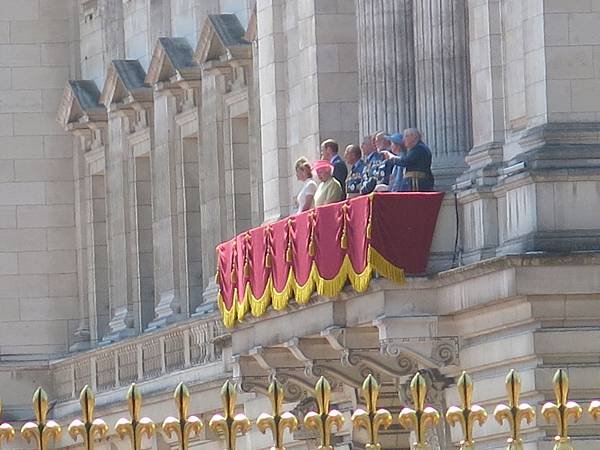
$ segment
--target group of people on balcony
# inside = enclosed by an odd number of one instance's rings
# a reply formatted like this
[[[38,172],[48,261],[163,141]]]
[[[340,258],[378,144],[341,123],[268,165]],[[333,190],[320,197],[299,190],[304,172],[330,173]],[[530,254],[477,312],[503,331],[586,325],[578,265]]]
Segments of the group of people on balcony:
[[[431,191],[435,182],[431,169],[432,155],[430,150],[421,138],[421,134],[417,129],[409,128],[403,134],[397,133],[389,135],[384,132],[380,132],[364,137],[361,146],[353,144],[346,146],[343,160],[339,153],[339,144],[333,139],[325,140],[321,145],[321,159],[312,164],[304,157],[297,160],[295,166],[297,177],[303,184],[297,198],[297,214],[315,207],[374,192],[402,192]]]

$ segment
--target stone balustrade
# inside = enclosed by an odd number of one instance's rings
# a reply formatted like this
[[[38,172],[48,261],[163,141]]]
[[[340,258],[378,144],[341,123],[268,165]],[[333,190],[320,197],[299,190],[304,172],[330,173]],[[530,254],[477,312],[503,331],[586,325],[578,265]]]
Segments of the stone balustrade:
[[[153,333],[147,333],[137,337],[50,363],[54,390],[54,400],[61,402],[75,399],[84,386],[88,385],[96,392],[101,393],[120,387],[127,386],[132,383],[159,377],[180,370],[221,360],[223,343],[230,338],[218,316],[212,316],[208,319],[188,321]]]

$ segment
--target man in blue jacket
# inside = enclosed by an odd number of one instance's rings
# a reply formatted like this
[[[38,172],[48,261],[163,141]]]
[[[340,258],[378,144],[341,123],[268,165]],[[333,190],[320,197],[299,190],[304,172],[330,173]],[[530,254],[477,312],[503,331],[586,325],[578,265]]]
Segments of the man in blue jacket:
[[[420,133],[417,129],[411,128],[404,131],[403,140],[404,145],[407,150],[406,154],[402,156],[395,156],[390,153],[385,153],[384,158],[390,160],[393,165],[399,166],[405,169],[403,179],[400,188],[401,192],[429,191],[433,190],[434,182],[434,178],[431,170],[432,156],[430,149],[422,142]]]
[[[398,165],[394,165],[392,160],[388,160],[388,164],[394,167],[391,172],[389,186],[390,184],[390,191],[395,192],[400,192],[402,188],[403,177],[404,173],[404,168]],[[406,150],[404,146],[403,136],[399,133],[396,133],[386,137],[391,143],[391,153],[397,156],[403,156]]]

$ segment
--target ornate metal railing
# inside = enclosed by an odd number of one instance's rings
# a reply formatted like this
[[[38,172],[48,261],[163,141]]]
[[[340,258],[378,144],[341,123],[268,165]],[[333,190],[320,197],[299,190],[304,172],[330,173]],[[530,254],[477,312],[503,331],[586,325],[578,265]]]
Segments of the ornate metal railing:
[[[53,399],[60,402],[74,399],[84,387],[88,386],[96,392],[104,392],[120,386],[127,386],[132,383],[160,376],[183,368],[211,363],[221,359],[223,343],[229,336],[220,320],[215,315],[212,319],[191,321],[155,333],[145,334],[118,344],[98,348],[82,354],[52,363],[54,392]]]
[[[386,429],[396,421],[405,429],[412,431],[413,448],[431,450],[427,435],[444,418],[450,426],[460,425],[462,430],[460,450],[474,450],[473,428],[477,423],[480,427],[487,419],[486,409],[472,403],[473,381],[464,371],[456,384],[461,404],[449,407],[445,414],[426,404],[428,386],[425,378],[420,372],[414,375],[410,384],[412,407],[403,407],[396,420],[388,410],[376,408],[380,387],[372,375],[367,376],[362,386],[365,409],[357,409],[351,418],[353,428],[367,430],[366,450],[381,450],[379,435],[381,429]],[[582,407],[569,399],[569,381],[565,370],[559,368],[553,378],[555,402],[546,402],[540,411],[547,422],[554,422],[557,427],[554,450],[573,450],[569,433],[569,423],[578,421],[584,413]],[[345,426],[345,415],[331,407],[331,387],[327,379],[321,377],[315,385],[314,393],[317,409],[304,415],[303,426],[315,432],[320,450],[333,450],[333,436]],[[529,404],[520,402],[521,381],[517,373],[512,369],[506,378],[507,402],[496,406],[492,414],[499,423],[508,425],[507,450],[522,450],[521,422],[532,423],[536,410]],[[220,391],[224,412],[213,416],[208,425],[223,441],[225,450],[236,450],[238,436],[247,433],[254,424],[245,414],[237,413],[236,386],[227,380]],[[272,407],[271,413],[261,413],[254,423],[262,433],[271,432],[273,439],[271,450],[284,450],[284,434],[297,429],[299,421],[292,413],[282,411],[283,389],[275,378],[268,391]],[[162,424],[162,430],[168,439],[176,439],[182,450],[189,449],[189,440],[203,430],[204,424],[198,417],[189,415],[190,393],[182,382],[175,390],[174,397],[178,417],[167,417]],[[115,426],[116,434],[122,439],[128,438],[132,450],[140,450],[143,435],[150,439],[155,435],[157,426],[151,419],[142,416],[142,396],[134,382],[125,396],[130,417],[119,419]],[[103,420],[94,418],[94,392],[86,385],[80,393],[81,418],[73,421],[68,427],[69,434],[75,442],[83,441],[86,450],[94,450],[95,442],[108,433],[108,427]],[[21,434],[27,441],[35,440],[37,450],[47,450],[52,439],[57,439],[61,432],[61,426],[56,422],[48,419],[48,397],[39,387],[32,398],[36,421],[29,422],[22,427]],[[0,424],[0,444],[13,439],[16,433],[11,424]],[[587,412],[596,420],[600,415],[600,401],[592,401]]]

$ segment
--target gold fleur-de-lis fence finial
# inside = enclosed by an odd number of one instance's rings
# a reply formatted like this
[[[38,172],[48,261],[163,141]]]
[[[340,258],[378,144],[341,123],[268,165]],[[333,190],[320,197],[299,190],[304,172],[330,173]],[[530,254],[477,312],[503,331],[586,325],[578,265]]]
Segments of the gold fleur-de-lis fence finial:
[[[174,392],[173,396],[178,413],[178,417],[167,417],[162,424],[162,428],[165,434],[170,438],[174,435],[176,435],[180,445],[180,450],[187,450],[189,447],[189,441],[192,435],[197,436],[201,433],[203,426],[202,420],[195,416],[189,416],[190,394],[188,389],[184,383],[179,383]]]
[[[582,414],[582,408],[576,402],[568,400],[569,386],[568,376],[565,370],[559,368],[554,375],[553,380],[556,403],[550,402],[545,403],[542,408],[542,414],[547,422],[554,420],[557,426],[557,434],[555,437],[555,443],[554,450],[573,450],[568,433],[569,418],[573,418],[574,422],[578,421]]]
[[[7,443],[13,440],[15,435],[15,431],[14,429],[10,424],[6,423],[0,423],[0,449],[3,441]],[[2,403],[0,399],[0,416],[1,418],[2,407]]]
[[[129,437],[132,450],[140,450],[144,433],[148,439],[151,439],[155,431],[155,425],[152,420],[146,417],[141,417],[142,397],[138,387],[133,383],[130,387],[126,396],[128,408],[130,414],[130,418],[121,418],[116,422],[115,429],[120,439],[124,439],[125,437]]]
[[[600,400],[596,400],[592,401],[589,407],[588,411],[594,420],[598,420],[600,417]]]
[[[273,379],[269,387],[268,392],[272,407],[272,414],[262,413],[257,419],[257,428],[264,434],[267,430],[271,430],[274,440],[274,446],[271,447],[271,450],[285,450],[283,443],[284,433],[287,428],[291,432],[296,430],[298,425],[298,421],[296,417],[289,412],[282,412],[283,399],[284,399],[282,387],[278,383],[277,379]]]
[[[237,433],[245,434],[250,430],[251,426],[250,420],[242,413],[235,415],[236,399],[236,387],[228,379],[224,384],[221,390],[221,396],[223,407],[223,411],[224,415],[217,414],[212,417],[209,423],[210,428],[215,432],[221,436],[225,443],[225,450],[236,450],[237,446]]]
[[[481,426],[487,419],[487,412],[481,406],[472,404],[473,392],[474,385],[471,378],[464,370],[457,383],[457,389],[462,403],[461,407],[451,406],[446,413],[446,417],[448,424],[454,427],[457,423],[461,425],[463,433],[463,438],[460,443],[460,450],[474,450],[473,428],[476,421]]]
[[[47,416],[49,407],[47,393],[40,387],[36,389],[33,398],[33,408],[36,418],[36,422],[28,422],[21,428],[21,435],[29,444],[32,439],[36,441],[38,450],[47,450],[50,439],[52,438],[56,441],[60,435],[61,431],[60,425],[56,422],[52,420],[47,420]]]
[[[75,419],[68,427],[69,434],[75,442],[80,435],[82,437],[85,450],[94,450],[94,444],[96,439],[101,439],[108,433],[109,427],[102,419],[94,419],[95,399],[94,393],[87,384],[82,390],[79,397],[83,420]]]
[[[521,424],[524,419],[530,425],[535,417],[535,411],[533,407],[526,403],[520,403],[521,383],[520,377],[514,369],[511,369],[505,380],[506,389],[508,394],[508,405],[504,404],[497,405],[493,414],[498,423],[503,424],[504,420],[508,422],[511,434],[507,441],[509,445],[506,450],[522,450],[523,446],[521,436]]]
[[[304,423],[307,428],[314,430],[318,433],[320,440],[319,450],[333,450],[332,440],[333,428],[335,426],[338,432],[343,425],[345,420],[341,412],[334,409],[330,409],[331,393],[331,386],[325,377],[321,376],[315,386],[315,396],[318,406],[319,412],[311,412],[307,413],[304,419]]]
[[[381,446],[379,439],[379,432],[381,428],[387,429],[391,424],[393,419],[391,413],[385,409],[377,409],[377,404],[380,388],[373,374],[369,374],[364,381],[362,385],[362,392],[366,405],[366,410],[361,409],[357,409],[352,416],[352,421],[355,428],[363,428],[367,430],[368,436],[368,441],[365,447],[368,450],[380,450]]]
[[[440,415],[438,411],[432,407],[425,407],[425,402],[427,391],[427,386],[424,377],[419,372],[411,379],[410,388],[411,396],[413,400],[414,409],[404,407],[399,415],[400,424],[407,429],[412,429],[415,433],[416,441],[414,444],[415,448],[422,449],[428,449],[430,448],[426,440],[426,432],[428,428],[437,426],[440,419]]]

